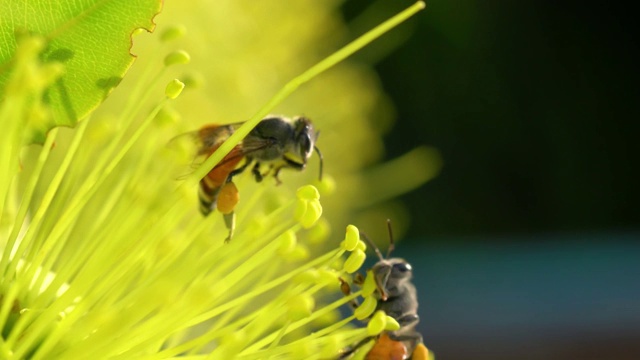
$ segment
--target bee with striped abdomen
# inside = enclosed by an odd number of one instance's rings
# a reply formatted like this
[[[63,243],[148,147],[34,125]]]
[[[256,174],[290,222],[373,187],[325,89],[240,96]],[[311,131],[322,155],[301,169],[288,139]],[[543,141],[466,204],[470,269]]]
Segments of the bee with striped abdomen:
[[[404,359],[423,360],[428,359],[428,350],[423,344],[422,335],[414,329],[419,322],[418,309],[418,301],[415,287],[411,281],[412,275],[412,267],[406,260],[399,258],[391,258],[390,255],[394,248],[394,242],[392,234],[390,221],[387,220],[390,244],[385,258],[377,247],[364,233],[360,231],[360,237],[366,241],[375,251],[379,260],[369,271],[374,280],[376,287],[374,294],[377,300],[376,310],[382,310],[389,316],[395,319],[401,327],[395,331],[386,332],[374,338],[376,342],[364,358],[368,360],[400,360]],[[339,359],[347,359],[359,348],[373,339],[367,338],[347,349],[340,355]],[[340,278],[342,292],[348,296],[351,292],[349,284]],[[363,285],[364,279],[360,274],[354,281],[357,285]],[[359,304],[354,300],[351,305],[356,308]]]
[[[223,214],[229,234],[225,241],[229,241],[233,235],[235,227],[235,216],[234,209],[239,200],[239,193],[233,181],[234,176],[240,174],[252,164],[251,172],[258,183],[265,177],[272,173],[277,183],[281,183],[279,176],[280,171],[285,168],[304,170],[308,160],[315,149],[320,159],[320,180],[322,176],[322,156],[315,144],[318,135],[309,119],[305,117],[298,117],[291,119],[281,116],[268,116],[260,121],[242,141],[237,145],[200,181],[199,192],[200,211],[205,216],[217,209]],[[219,148],[243,123],[235,123],[224,125],[213,124],[204,126],[200,130],[190,133],[198,144],[198,156],[209,156]],[[261,165],[269,165],[268,171],[263,173],[261,169]]]

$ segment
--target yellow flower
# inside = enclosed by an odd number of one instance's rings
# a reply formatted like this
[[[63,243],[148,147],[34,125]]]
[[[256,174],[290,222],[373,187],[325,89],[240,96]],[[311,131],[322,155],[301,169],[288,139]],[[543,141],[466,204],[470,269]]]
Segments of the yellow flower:
[[[203,218],[197,213],[196,180],[216,163],[205,164],[194,170],[184,166],[189,157],[165,146],[174,135],[210,122],[258,121],[263,111],[311,115],[322,132],[320,145],[326,155],[328,175],[357,187],[359,169],[375,160],[380,152],[379,134],[367,121],[383,97],[370,69],[348,62],[317,78],[280,105],[273,108],[318,71],[280,88],[290,79],[323,58],[326,50],[344,41],[336,4],[328,2],[224,2],[207,5],[196,1],[183,6],[170,2],[158,21],[173,21],[188,24],[181,44],[186,51],[173,52],[178,43],[166,43],[184,33],[183,27],[168,27],[157,45],[149,36],[134,47],[141,60],[113,94],[93,116],[74,129],[51,129],[43,146],[22,147],[30,129],[37,126],[47,105],[36,100],[62,70],[55,65],[42,65],[37,58],[43,43],[32,37],[20,45],[9,84],[13,89],[0,105],[0,217],[0,240],[3,250],[0,262],[0,359],[49,359],[280,358],[331,358],[347,346],[384,330],[388,321],[380,314],[369,328],[348,328],[355,315],[340,320],[336,309],[362,293],[340,296],[338,278],[353,272],[362,264],[364,251],[353,239],[354,228],[349,228],[343,242],[335,238],[324,246],[318,245],[329,236],[319,197],[331,193],[331,182],[315,183],[322,191],[303,185],[314,181],[314,171],[285,175],[285,185],[255,184],[248,175],[237,179],[243,201],[237,206],[238,229],[232,241],[225,245],[226,230],[219,214]],[[347,214],[357,205],[339,184],[331,208],[337,217]],[[163,63],[150,53],[170,53]]]

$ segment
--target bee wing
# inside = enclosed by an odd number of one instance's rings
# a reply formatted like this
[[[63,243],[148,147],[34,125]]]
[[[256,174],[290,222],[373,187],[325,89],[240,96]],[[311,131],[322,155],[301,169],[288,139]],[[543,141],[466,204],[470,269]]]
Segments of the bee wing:
[[[237,123],[233,124],[224,124],[226,125],[213,124],[207,125],[194,132],[199,142],[198,155],[208,155],[214,151],[226,140],[230,137],[241,124],[242,123]]]
[[[168,142],[167,147],[172,151],[182,154],[180,157],[185,160],[181,162],[185,165],[189,164],[191,170],[187,174],[181,175],[178,179],[186,178],[192,171],[203,163],[207,156],[214,152],[242,123],[235,123],[233,124],[212,124],[206,125],[198,130],[183,133],[174,137]]]
[[[240,127],[246,122],[238,122],[222,125],[216,125],[206,126],[197,131],[198,135],[203,143],[200,148],[199,154],[204,155],[210,155]],[[217,166],[221,165],[227,162],[235,160],[239,157],[244,157],[272,145],[272,140],[261,138],[254,136],[248,135],[241,143],[237,145],[235,149],[230,152]]]
[[[200,154],[210,154],[214,151],[230,136],[241,126],[245,124],[245,122],[238,122],[222,125],[214,125],[206,126],[195,132],[202,142]],[[234,155],[226,158],[221,164],[227,161],[232,160],[240,156],[246,156],[266,148],[273,145],[273,139],[261,138],[257,136],[248,135],[238,146],[240,151]]]
[[[262,138],[255,136],[248,135],[243,141],[241,146],[243,154],[249,156],[253,153],[274,145],[274,140],[267,138]]]
[[[169,146],[185,148],[190,147],[187,151],[191,153],[190,157],[191,161],[190,167],[194,169],[201,165],[209,155],[219,148],[221,144],[229,138],[245,122],[238,122],[227,124],[214,124],[206,125],[197,130],[178,135],[169,141]],[[236,160],[240,157],[248,156],[269,146],[273,145],[273,140],[261,138],[254,136],[249,136],[240,144],[215,167],[220,166],[228,162]],[[179,177],[179,179],[187,177],[188,173]]]

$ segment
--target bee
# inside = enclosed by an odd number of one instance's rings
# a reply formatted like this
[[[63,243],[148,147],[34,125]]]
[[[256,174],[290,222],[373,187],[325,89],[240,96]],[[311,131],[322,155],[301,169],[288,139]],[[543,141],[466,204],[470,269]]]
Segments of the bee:
[[[411,281],[412,275],[412,267],[406,260],[399,258],[391,258],[390,256],[395,247],[392,232],[390,220],[387,220],[390,244],[385,258],[373,242],[361,231],[360,236],[373,248],[379,260],[370,270],[376,285],[374,295],[378,301],[376,310],[382,310],[397,321],[400,326],[399,330],[384,333],[374,338],[376,342],[364,359],[371,360],[398,360],[410,358],[417,360],[428,359],[428,350],[423,344],[422,335],[414,329],[419,321],[416,289]],[[360,347],[372,340],[372,338],[367,338],[343,352],[338,359],[345,359],[349,357]],[[340,278],[342,292],[348,296],[351,292],[349,284]],[[353,281],[357,284],[362,286],[364,279],[359,273]],[[354,308],[359,305],[354,299],[351,304]]]
[[[296,117],[292,119],[281,116],[270,115],[260,121],[243,140],[230,151],[199,183],[199,199],[200,211],[205,217],[216,209],[222,213],[229,233],[225,243],[232,238],[235,227],[235,216],[234,209],[239,200],[239,193],[233,181],[234,177],[244,171],[253,163],[251,170],[256,182],[261,182],[268,174],[273,174],[277,184],[281,183],[279,176],[281,169],[290,168],[301,171],[305,169],[307,162],[314,150],[320,159],[319,179],[322,180],[323,162],[323,157],[315,143],[319,134],[314,128],[311,121],[305,117]],[[197,156],[209,156],[219,148],[244,122],[230,124],[223,125],[213,124],[204,126],[199,130],[191,134],[199,145]],[[267,172],[262,172],[261,165],[269,165]]]

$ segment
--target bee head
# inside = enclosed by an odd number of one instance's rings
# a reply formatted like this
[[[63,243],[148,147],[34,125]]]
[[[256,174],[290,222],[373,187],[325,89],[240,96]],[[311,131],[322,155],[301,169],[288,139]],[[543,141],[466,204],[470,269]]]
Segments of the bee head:
[[[399,258],[392,258],[387,260],[391,267],[389,275],[389,280],[399,282],[410,279],[412,275],[412,268],[410,264],[403,259]]]
[[[404,284],[412,278],[412,268],[410,264],[401,258],[391,258],[382,260],[375,264],[372,268],[372,272],[374,276],[376,284],[382,299],[384,302],[389,295],[393,296]]]
[[[308,118],[302,117],[298,117],[294,123],[294,136],[296,147],[295,151],[298,156],[305,161],[310,157],[314,147],[317,136],[315,133],[313,126],[311,122]]]
[[[395,247],[391,226],[391,221],[387,218],[387,224],[389,235],[389,239],[390,245],[385,256],[383,256],[378,247],[361,231],[359,236],[366,241],[374,250],[379,260],[371,269],[381,300],[386,301],[389,296],[395,296],[405,288],[405,284],[410,281],[412,274],[412,267],[406,260],[399,258],[390,258],[391,254]]]
[[[320,171],[319,178],[322,179],[323,158],[319,150],[315,145],[319,133],[314,130],[311,120],[305,117],[297,117],[294,122],[294,142],[295,146],[294,153],[302,159],[304,166],[311,155],[312,151],[316,151],[320,159]]]

